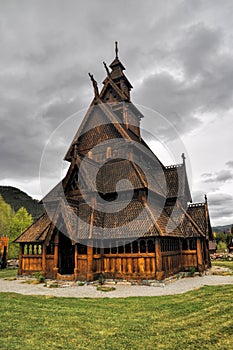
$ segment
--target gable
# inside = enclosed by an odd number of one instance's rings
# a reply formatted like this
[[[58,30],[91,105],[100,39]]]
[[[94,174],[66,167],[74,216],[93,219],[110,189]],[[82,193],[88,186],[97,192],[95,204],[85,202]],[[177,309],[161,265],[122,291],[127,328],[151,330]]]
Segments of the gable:
[[[120,102],[126,98],[120,94],[119,90],[112,84],[111,84],[108,82],[104,88],[102,93],[101,94],[101,98],[103,102],[108,103]],[[123,97],[125,98],[122,98]]]
[[[90,108],[73,140],[71,145],[64,159],[70,161],[73,155],[73,145],[77,143],[77,150],[80,155],[84,155],[96,145],[109,139],[118,138],[122,137],[119,131],[119,126],[120,122],[114,114],[114,118],[116,119],[116,125],[110,121],[105,112],[99,105],[95,105]]]

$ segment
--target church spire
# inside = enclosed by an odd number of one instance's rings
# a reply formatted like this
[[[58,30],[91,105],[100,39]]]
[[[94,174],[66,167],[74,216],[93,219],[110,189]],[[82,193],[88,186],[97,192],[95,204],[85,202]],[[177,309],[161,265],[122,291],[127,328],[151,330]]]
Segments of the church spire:
[[[119,42],[115,41],[115,56],[117,60],[118,58],[118,43]]]
[[[119,53],[118,43],[119,42],[115,41],[115,57],[113,61],[110,65],[110,69],[111,68],[113,69],[120,68],[121,71],[125,70],[125,68],[119,59],[118,53]]]
[[[111,72],[104,61],[103,63],[107,73],[107,77],[111,79],[130,101],[130,91],[132,88],[132,86],[127,78],[124,74],[125,67],[123,65],[119,58],[119,50],[118,43],[119,42],[115,41],[115,57],[113,61],[110,65],[111,70]],[[104,84],[108,81],[105,79]]]

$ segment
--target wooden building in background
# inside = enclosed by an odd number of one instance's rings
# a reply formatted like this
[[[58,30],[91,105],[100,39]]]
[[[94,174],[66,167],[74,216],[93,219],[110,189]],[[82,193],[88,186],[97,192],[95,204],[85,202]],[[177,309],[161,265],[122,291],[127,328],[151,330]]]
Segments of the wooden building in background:
[[[203,203],[191,203],[191,196],[188,183],[184,154],[179,165],[164,166],[141,137],[140,122],[143,115],[131,101],[130,93],[132,86],[124,74],[125,69],[118,57],[118,50],[116,45],[116,56],[109,69],[104,62],[107,74],[100,93],[95,79],[90,75],[94,88],[95,96],[65,157],[66,161],[70,162],[70,167],[64,179],[44,198],[49,212],[44,214],[14,241],[20,244],[19,267],[19,275],[26,275],[41,270],[47,278],[70,280],[93,280],[98,278],[100,274],[105,278],[128,279],[134,280],[149,279],[162,280],[171,275],[194,268],[201,272],[210,267],[209,248],[208,242],[211,235],[211,228],[208,210],[207,198]],[[132,186],[124,185],[116,190],[116,184],[123,179],[129,180]],[[116,200],[123,205],[123,209],[114,212],[114,204]],[[94,186],[88,169],[92,169],[96,176],[96,182]],[[105,203],[98,202],[100,196]],[[124,224],[127,229],[121,231]],[[95,147],[102,144],[106,147]]]

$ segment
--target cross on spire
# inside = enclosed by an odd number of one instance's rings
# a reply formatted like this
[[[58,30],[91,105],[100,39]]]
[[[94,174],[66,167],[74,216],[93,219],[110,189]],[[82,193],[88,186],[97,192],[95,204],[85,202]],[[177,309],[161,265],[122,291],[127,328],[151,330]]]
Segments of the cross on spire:
[[[205,194],[204,197],[205,203],[207,203],[207,194]]]
[[[117,59],[118,57],[118,43],[119,42],[115,41],[115,53]]]
[[[185,163],[185,160],[186,158],[184,153],[183,152],[181,156],[183,160],[183,163]]]

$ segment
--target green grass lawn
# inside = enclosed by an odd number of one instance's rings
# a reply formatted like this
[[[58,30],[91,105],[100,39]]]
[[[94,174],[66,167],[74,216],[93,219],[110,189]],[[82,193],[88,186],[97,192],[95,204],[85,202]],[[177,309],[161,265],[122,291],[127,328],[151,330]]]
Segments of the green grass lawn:
[[[221,261],[217,260],[215,261],[211,261],[212,266],[217,266],[231,268],[229,269],[233,270],[233,261]]]
[[[181,295],[161,297],[143,297],[120,299],[88,299],[60,298],[40,296],[26,296],[9,293],[0,293],[1,320],[0,325],[0,349],[5,350],[22,349],[26,350],[81,349],[107,349],[111,350],[136,349],[150,350],[161,349],[181,350],[186,349],[200,350],[222,349],[232,349],[233,317],[232,298],[233,286],[214,287],[206,286],[204,288]]]
[[[18,271],[18,269],[11,269],[7,268],[5,269],[0,269],[0,278],[16,277],[15,276],[17,275]]]

